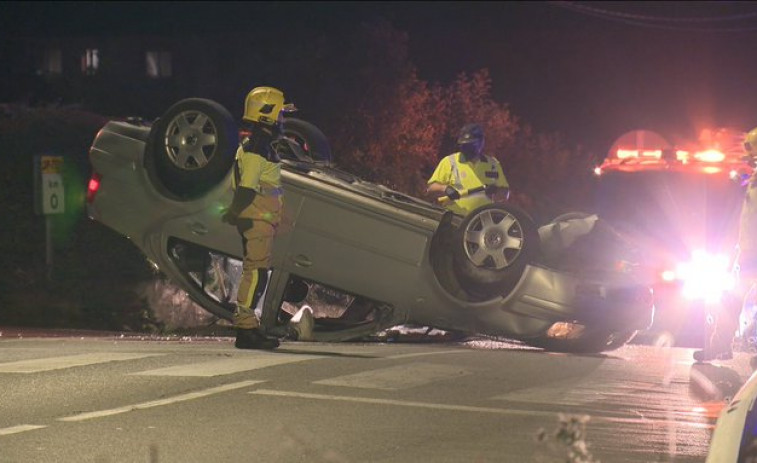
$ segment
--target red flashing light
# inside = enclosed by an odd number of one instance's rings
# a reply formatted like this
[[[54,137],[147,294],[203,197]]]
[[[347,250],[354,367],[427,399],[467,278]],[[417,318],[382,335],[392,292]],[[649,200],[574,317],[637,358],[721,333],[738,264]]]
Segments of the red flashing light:
[[[725,154],[720,151],[711,149],[711,150],[702,151],[695,154],[695,158],[703,162],[709,162],[714,163],[723,162],[726,158]]]

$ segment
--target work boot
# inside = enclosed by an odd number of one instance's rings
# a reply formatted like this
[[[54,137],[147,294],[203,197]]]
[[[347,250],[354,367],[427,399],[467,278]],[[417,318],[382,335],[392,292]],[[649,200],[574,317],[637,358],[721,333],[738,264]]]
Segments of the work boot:
[[[704,349],[693,352],[693,358],[698,362],[705,362],[713,360],[730,360],[734,357],[732,351],[715,352],[711,350]]]
[[[278,339],[266,337],[259,329],[237,329],[236,334],[235,347],[241,349],[251,349],[272,350],[278,347],[280,343],[279,343]]]
[[[300,308],[290,320],[290,324],[295,334],[298,341],[313,341],[314,318],[312,309],[309,306],[305,305]]]

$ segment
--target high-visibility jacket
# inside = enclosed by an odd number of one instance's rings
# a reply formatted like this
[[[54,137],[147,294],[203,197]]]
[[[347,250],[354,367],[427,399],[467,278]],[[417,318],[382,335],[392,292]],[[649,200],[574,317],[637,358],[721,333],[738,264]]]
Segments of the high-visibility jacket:
[[[490,185],[494,185],[505,188],[509,188],[508,182],[503,172],[501,165],[497,159],[491,156],[484,156],[482,160],[467,161],[459,151],[442,159],[427,184],[438,183],[447,186],[451,186],[458,190],[469,189]],[[459,215],[466,215],[480,206],[492,203],[491,199],[484,192],[480,191],[447,203],[446,207]]]
[[[240,146],[237,151],[232,180],[232,188],[236,191],[239,187],[255,190],[256,194],[252,202],[244,207],[239,214],[239,218],[246,218],[256,220],[264,220],[277,224],[280,218],[282,194],[281,183],[281,166],[279,162],[271,162],[261,155],[253,152],[247,152]]]

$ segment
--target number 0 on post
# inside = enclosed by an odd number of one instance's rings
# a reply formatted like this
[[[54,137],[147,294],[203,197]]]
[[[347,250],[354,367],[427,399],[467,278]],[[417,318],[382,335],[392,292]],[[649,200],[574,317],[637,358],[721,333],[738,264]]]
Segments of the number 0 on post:
[[[64,212],[64,188],[62,172],[63,160],[63,156],[40,156],[41,186],[41,198],[42,213],[46,215],[51,214],[58,214]]]

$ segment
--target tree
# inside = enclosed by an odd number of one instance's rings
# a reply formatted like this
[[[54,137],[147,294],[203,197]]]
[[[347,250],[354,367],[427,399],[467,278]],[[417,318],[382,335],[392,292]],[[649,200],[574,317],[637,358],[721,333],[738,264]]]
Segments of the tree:
[[[590,156],[579,148],[569,148],[560,135],[538,133],[512,113],[508,105],[495,101],[491,93],[492,81],[487,68],[471,73],[461,73],[450,83],[428,82],[421,80],[409,56],[407,34],[397,30],[387,21],[359,24],[342,40],[326,37],[315,38],[306,45],[307,50],[298,60],[290,54],[286,60],[307,71],[311,79],[295,88],[297,93],[307,96],[308,105],[319,108],[309,119],[321,127],[330,138],[337,165],[364,178],[415,196],[423,196],[427,180],[440,159],[456,150],[456,136],[465,123],[478,122],[484,127],[486,135],[486,153],[497,157],[502,163],[513,191],[511,200],[544,221],[581,204],[582,187],[590,170]],[[294,71],[285,65],[290,76]]]
[[[360,25],[347,40],[331,44],[317,74],[323,77],[323,87],[320,91],[324,107],[329,109],[329,115],[323,117],[324,127],[332,142],[337,164],[362,177],[411,194],[420,194],[425,184],[425,175],[436,160],[446,127],[444,93],[440,87],[420,80],[408,56],[407,35],[394,29],[390,24],[381,21]]]
[[[427,180],[440,158],[455,149],[454,142],[458,130],[466,121],[481,120],[487,130],[487,145],[495,152],[512,143],[513,135],[517,130],[517,122],[506,106],[496,103],[491,97],[491,79],[486,69],[469,76],[462,73],[452,84],[429,83],[418,78],[416,69],[408,55],[408,35],[396,30],[388,22],[363,23],[354,30],[347,40],[336,42],[315,41],[318,50],[310,54],[323,57],[322,61],[312,64],[311,73],[320,77],[321,89],[312,91],[322,96],[318,105],[329,109],[329,115],[321,115],[324,129],[330,136],[338,165],[362,177],[417,196],[423,195]]]
[[[456,149],[455,140],[461,127],[468,123],[479,123],[484,129],[486,136],[485,153],[498,157],[503,162],[503,157],[510,149],[519,130],[519,121],[510,111],[507,105],[494,101],[491,95],[491,78],[487,69],[482,69],[469,76],[463,72],[445,89],[447,105],[445,117],[449,128],[444,144],[445,152],[452,152]]]
[[[590,195],[592,184],[592,155],[580,147],[569,148],[562,136],[556,133],[549,134],[537,132],[530,126],[524,124],[515,137],[504,164],[513,193],[511,200],[525,209],[539,222],[545,222],[560,214],[574,210],[591,212]]]

